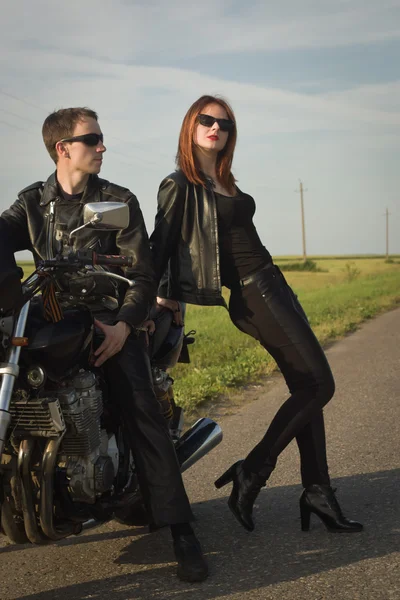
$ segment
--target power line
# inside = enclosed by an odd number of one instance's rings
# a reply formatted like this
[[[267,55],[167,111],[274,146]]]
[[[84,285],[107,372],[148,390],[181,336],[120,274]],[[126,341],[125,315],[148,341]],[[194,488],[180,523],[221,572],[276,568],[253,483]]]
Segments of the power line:
[[[27,101],[21,98],[3,91],[4,90],[0,90],[0,94],[18,101],[38,109],[42,111],[48,111],[43,107]],[[141,150],[140,146],[136,145],[131,142],[118,137],[109,135],[108,137],[124,143],[131,147],[134,146]],[[36,124],[40,124],[36,122],[21,116],[20,118],[24,118]],[[157,153],[165,158],[170,158],[161,153]],[[11,112],[4,109],[0,109],[6,112]],[[10,113],[16,116],[20,116],[13,113]],[[157,163],[152,163],[155,164]]]
[[[25,120],[36,125],[39,124],[35,121],[33,121],[33,120],[8,110],[0,107],[0,111],[21,119]]]
[[[18,101],[27,105],[33,107],[42,111],[48,111],[48,109],[32,103],[12,94],[0,90],[0,94],[2,95]],[[144,158],[133,155],[132,159],[137,162],[148,167],[157,167],[157,163]],[[11,112],[6,109],[0,108],[0,110],[7,113],[35,124],[41,127],[41,124],[26,117],[21,116]],[[115,136],[110,135],[109,138],[114,139],[121,142],[125,144],[130,148],[136,145],[131,142],[122,139]],[[108,150],[111,154],[115,154],[129,159],[126,155],[112,149]],[[170,158],[165,155],[159,152],[157,152],[160,157],[165,158]],[[137,144],[136,146],[142,153],[143,151]],[[0,121],[7,125],[12,126],[8,123],[4,121]],[[14,126],[22,130],[24,130],[23,128]],[[125,164],[131,165],[125,162]]]
[[[35,134],[34,132],[27,129],[14,124],[8,122],[3,120],[0,120],[0,124],[1,123],[11,128],[12,129],[17,129],[21,131],[27,132],[32,135],[36,135]]]
[[[125,158],[129,159],[129,156],[127,156],[112,149],[106,151],[108,152],[112,155],[123,156],[121,157]],[[142,165],[138,165],[143,167],[144,166],[153,168],[157,166],[156,163],[152,163],[148,161],[143,161]],[[125,160],[119,160],[119,163],[127,165],[131,167],[135,167],[136,166],[131,163],[130,163]],[[132,158],[137,161],[142,159],[134,157]]]
[[[5,125],[11,129],[17,129],[21,131],[26,132],[36,137],[36,133],[28,129],[7,121],[0,119],[0,124]],[[157,166],[156,164],[146,160],[139,157],[133,157],[133,160],[142,162],[141,167],[143,166],[153,168]],[[115,155],[130,159],[125,155],[116,151],[111,148],[108,152],[112,155]],[[119,160],[119,163],[124,164],[131,167],[135,167],[135,165],[126,161]],[[1,111],[5,109],[0,108]],[[11,112],[9,111],[3,111],[6,112]]]
[[[30,133],[32,136],[37,134],[33,131],[10,122],[4,120],[0,120],[0,124],[1,123],[5,125],[12,129],[18,129],[18,130]],[[155,162],[148,161],[142,157],[133,156],[132,160],[137,162],[141,166],[151,167],[152,168],[157,166]],[[126,154],[122,154],[112,148],[107,151],[112,155],[120,156],[124,158],[130,158]],[[4,112],[23,119],[24,117],[0,107],[0,111]],[[120,161],[121,164],[125,164],[129,166],[134,166],[133,164],[126,161]],[[33,121],[30,119],[24,119],[33,124],[40,126],[38,122]]]
[[[4,90],[0,90],[0,94],[23,103],[29,106],[33,107],[42,111],[46,111],[49,109],[45,109],[45,108],[25,100],[16,96],[3,91]]]
[[[132,142],[128,142],[128,141],[118,137],[112,135],[108,135],[107,133],[107,138],[114,139],[121,142],[126,144],[129,146],[134,146],[139,149],[140,149],[140,146],[137,144],[132,144]],[[158,151],[157,150],[157,154],[161,157],[170,159],[170,156],[168,156],[165,154]],[[155,164],[157,163],[152,163]]]

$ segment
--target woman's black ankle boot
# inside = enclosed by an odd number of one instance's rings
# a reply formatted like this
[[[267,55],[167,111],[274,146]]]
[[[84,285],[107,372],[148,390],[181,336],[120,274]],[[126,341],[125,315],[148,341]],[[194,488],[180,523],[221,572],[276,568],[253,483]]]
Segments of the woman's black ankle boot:
[[[233,481],[233,488],[228,503],[229,508],[240,523],[249,531],[254,531],[254,524],[252,516],[253,505],[262,487],[265,487],[265,480],[257,474],[246,471],[242,465],[244,461],[240,460],[231,466],[220,478],[215,481],[215,487],[220,488]]]
[[[312,512],[319,517],[325,525],[328,530],[332,532],[358,532],[363,529],[363,525],[359,522],[347,519],[343,514],[334,492],[333,488],[329,485],[319,485],[315,484],[305,488],[301,496],[300,502],[301,527],[303,531],[308,531],[310,527],[310,517]]]

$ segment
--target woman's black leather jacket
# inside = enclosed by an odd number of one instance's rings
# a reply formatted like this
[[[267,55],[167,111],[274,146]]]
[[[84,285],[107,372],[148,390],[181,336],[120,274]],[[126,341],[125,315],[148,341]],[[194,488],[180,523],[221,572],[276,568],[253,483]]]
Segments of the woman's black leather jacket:
[[[154,231],[150,237],[151,248],[157,277],[162,280],[157,295],[166,298],[171,298],[194,304],[227,306],[221,294],[221,284],[219,258],[217,214],[215,196],[210,182],[206,182],[205,186],[190,183],[181,171],[176,171],[164,179],[160,185],[158,195],[158,204]]]
[[[110,307],[105,302],[104,307],[113,311],[113,321],[123,320],[133,327],[140,325],[147,317],[150,306],[154,298],[157,286],[151,258],[149,242],[143,218],[137,198],[128,189],[118,186],[96,176],[91,175],[82,197],[77,200],[66,200],[60,196],[56,175],[52,174],[46,183],[38,182],[21,191],[15,203],[0,216],[0,234],[3,230],[12,242],[12,251],[27,250],[32,251],[35,261],[52,258],[56,251],[66,252],[70,248],[74,250],[92,248],[101,254],[118,254],[132,256],[133,266],[125,270],[125,276],[135,281],[136,285],[128,290],[125,284],[114,284],[115,280],[105,277],[92,277],[94,288],[82,299],[84,304],[88,304],[109,299]],[[77,232],[73,237],[73,246],[68,246],[68,233],[83,224],[83,209],[86,202],[122,202],[128,204],[130,211],[130,221],[128,227],[120,231],[106,231],[86,229]],[[71,280],[70,285],[79,285]]]

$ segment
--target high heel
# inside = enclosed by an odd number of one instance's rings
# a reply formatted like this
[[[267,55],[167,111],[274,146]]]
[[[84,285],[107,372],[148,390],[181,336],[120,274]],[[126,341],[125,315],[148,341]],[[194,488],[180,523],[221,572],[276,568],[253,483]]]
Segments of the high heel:
[[[220,477],[215,482],[215,487],[220,488],[233,481],[232,491],[228,501],[228,505],[231,511],[243,527],[249,531],[254,531],[254,523],[252,516],[253,505],[262,487],[265,487],[265,480],[257,474],[246,471],[242,466],[244,461],[240,460],[234,464]]]
[[[311,512],[319,517],[329,531],[334,532],[358,532],[363,529],[363,525],[359,522],[348,519],[344,516],[334,493],[335,490],[330,485],[320,485],[314,484],[305,489],[300,498],[300,505],[301,527],[302,531],[309,531]]]
[[[216,480],[214,484],[217,489],[219,489],[229,483],[233,481],[234,476],[236,472],[236,468],[239,463],[244,462],[242,461],[238,461],[238,462],[234,464],[224,473]]]

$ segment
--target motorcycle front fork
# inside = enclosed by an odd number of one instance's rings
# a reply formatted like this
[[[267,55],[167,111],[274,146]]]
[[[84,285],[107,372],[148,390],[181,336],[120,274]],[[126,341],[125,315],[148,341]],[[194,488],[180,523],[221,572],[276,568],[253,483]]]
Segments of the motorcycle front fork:
[[[11,420],[10,407],[12,394],[15,382],[19,374],[19,362],[21,346],[12,345],[8,353],[8,358],[6,363],[0,363],[0,375],[2,378],[0,388],[0,461],[4,448],[5,442],[7,438],[7,431]],[[24,335],[30,304],[29,300],[21,309],[16,325],[14,333],[15,338],[23,337]]]

